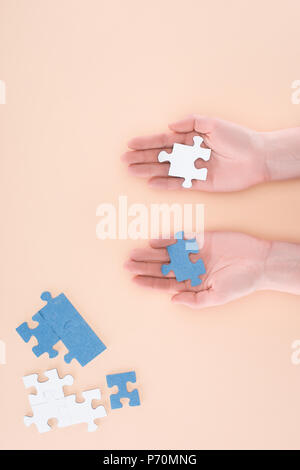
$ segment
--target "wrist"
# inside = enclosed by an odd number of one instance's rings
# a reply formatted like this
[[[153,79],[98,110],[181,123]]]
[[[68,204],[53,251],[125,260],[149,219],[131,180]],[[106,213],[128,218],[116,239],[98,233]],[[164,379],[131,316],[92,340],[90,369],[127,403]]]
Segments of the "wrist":
[[[263,139],[263,156],[265,164],[265,181],[273,181],[300,177],[300,127],[294,128],[262,133]]]
[[[296,294],[300,294],[300,245],[291,243],[279,242],[270,242],[269,249],[265,257],[263,274],[260,288],[264,290],[274,290]]]

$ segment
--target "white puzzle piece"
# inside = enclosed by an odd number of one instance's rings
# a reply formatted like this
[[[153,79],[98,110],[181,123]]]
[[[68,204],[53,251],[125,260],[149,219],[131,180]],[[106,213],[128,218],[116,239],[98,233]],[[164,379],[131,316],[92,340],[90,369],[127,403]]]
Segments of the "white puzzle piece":
[[[94,390],[90,390],[82,393],[83,397],[85,398],[85,402],[80,403],[76,402],[76,396],[72,395],[65,397],[65,403],[67,410],[68,415],[63,416],[63,419],[59,419],[58,426],[63,427],[69,426],[74,424],[87,423],[88,425],[88,431],[91,432],[97,430],[98,426],[94,422],[95,419],[101,418],[107,416],[106,410],[102,405],[95,408],[92,407],[92,400],[101,400],[101,394],[99,388]]]
[[[39,432],[42,433],[47,432],[51,430],[51,428],[48,424],[49,420],[54,418],[58,420],[58,423],[64,422],[67,420],[64,418],[70,414],[64,403],[64,399],[60,399],[56,400],[51,400],[48,402],[35,405],[32,405],[33,416],[24,416],[24,424],[29,427],[31,424],[35,424]],[[69,422],[68,418],[67,422]]]
[[[23,377],[24,386],[27,388],[33,387],[37,390],[37,394],[29,394],[29,400],[31,405],[36,405],[46,403],[50,400],[54,400],[64,398],[64,394],[63,387],[69,385],[73,385],[73,378],[70,374],[66,376],[62,379],[59,378],[57,370],[53,369],[45,372],[44,375],[49,379],[44,382],[38,382],[38,374],[34,374]]]
[[[211,149],[207,149],[200,146],[204,139],[199,136],[193,136],[194,145],[193,146],[176,143],[173,145],[173,149],[171,153],[167,153],[166,151],[161,151],[158,156],[158,161],[163,162],[170,161],[169,176],[185,178],[182,186],[189,189],[192,185],[192,179],[205,181],[207,177],[207,168],[196,169],[195,164],[195,160],[200,159],[207,161],[210,159]]]
[[[66,427],[75,424],[84,423],[88,423],[88,431],[95,431],[98,427],[94,422],[95,419],[107,416],[104,406],[101,405],[96,408],[92,408],[92,400],[101,400],[101,393],[99,389],[86,391],[82,393],[85,401],[80,403],[76,402],[76,395],[64,396],[63,389],[64,385],[71,385],[73,382],[73,377],[69,375],[60,380],[56,368],[45,373],[49,380],[45,382],[39,382],[37,373],[30,375],[23,378],[24,384],[26,388],[34,386],[37,390],[37,395],[29,395],[29,399],[33,412],[33,416],[24,416],[24,425],[29,426],[34,423],[41,434],[52,429],[47,422],[54,417],[58,422],[58,427]]]

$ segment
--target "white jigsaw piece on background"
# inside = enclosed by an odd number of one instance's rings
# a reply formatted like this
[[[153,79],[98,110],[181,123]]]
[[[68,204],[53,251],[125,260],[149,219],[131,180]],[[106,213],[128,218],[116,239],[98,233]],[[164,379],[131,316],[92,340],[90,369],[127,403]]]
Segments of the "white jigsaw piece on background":
[[[87,423],[88,425],[88,431],[91,432],[97,430],[98,426],[94,422],[95,419],[102,418],[108,415],[107,414],[105,408],[101,405],[96,408],[92,408],[92,400],[101,400],[101,393],[99,389],[96,389],[83,392],[82,391],[82,395],[86,401],[80,403],[76,402],[76,396],[72,395],[65,397],[65,404],[68,411],[68,416],[61,419],[58,423],[58,427],[64,427],[69,426],[74,424]]]
[[[211,149],[207,149],[200,146],[204,139],[199,136],[193,136],[194,145],[193,146],[176,143],[173,145],[173,149],[171,153],[167,153],[166,151],[161,151],[158,156],[158,162],[164,162],[169,161],[170,163],[169,176],[180,177],[184,178],[184,181],[182,185],[185,188],[191,188],[193,179],[205,181],[207,177],[207,168],[196,169],[195,164],[195,160],[200,159],[207,161],[210,159]]]
[[[35,423],[39,432],[43,433],[52,429],[47,422],[54,417],[58,422],[58,427],[66,427],[75,424],[84,423],[88,423],[88,431],[95,431],[98,427],[94,422],[95,419],[107,416],[104,406],[101,405],[96,408],[92,408],[92,400],[101,400],[101,393],[99,389],[86,391],[82,393],[85,401],[80,403],[76,402],[76,395],[64,396],[63,389],[64,385],[71,385],[73,382],[73,377],[69,375],[60,380],[56,369],[45,372],[45,375],[50,379],[46,382],[38,382],[38,374],[33,374],[23,378],[25,387],[36,387],[38,395],[29,395],[29,399],[33,412],[33,416],[24,416],[24,422],[27,427]]]
[[[38,374],[33,374],[23,377],[23,381],[25,388],[35,387],[37,394],[29,394],[28,397],[31,405],[37,405],[48,402],[51,400],[56,400],[64,398],[64,394],[63,387],[68,385],[72,385],[74,380],[72,376],[70,375],[65,376],[63,379],[60,378],[56,369],[51,370],[47,371],[43,374],[49,379],[44,382],[38,382]]]

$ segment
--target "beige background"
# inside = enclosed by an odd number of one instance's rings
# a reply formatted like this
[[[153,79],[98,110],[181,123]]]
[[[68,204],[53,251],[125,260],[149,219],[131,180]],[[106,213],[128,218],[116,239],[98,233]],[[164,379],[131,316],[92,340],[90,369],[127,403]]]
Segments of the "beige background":
[[[0,365],[0,448],[89,448],[93,449],[136,448],[300,448],[300,367],[291,365],[291,342],[300,337],[300,298],[282,293],[261,292],[224,306],[197,312],[169,303],[169,295],[138,289],[122,267],[130,249],[147,243],[140,241],[101,241],[96,239],[96,207],[103,202],[116,203],[120,194],[128,195],[129,202],[201,202],[205,204],[206,229],[242,231],[266,238],[300,242],[300,181],[293,181],[259,186],[237,194],[169,193],[148,188],[145,182],[129,176],[119,158],[131,136],[165,130],[168,122],[192,112],[207,113],[261,130],[268,130],[299,125],[300,107],[291,103],[291,83],[300,77],[299,0],[151,0],[0,0],[0,78],[7,83],[7,105],[0,105],[1,205],[1,259],[0,338],[7,343],[7,365]],[[106,406],[109,395],[105,387],[105,373],[136,369],[143,406],[110,412],[95,434],[87,433],[84,424],[39,435],[35,427],[25,428],[22,416],[31,411],[22,380],[22,375],[57,367],[61,374],[72,373],[77,381],[69,392],[101,386]],[[22,322],[29,319],[41,306],[40,293],[46,289],[57,295],[63,290],[110,348],[87,367],[81,368],[75,361],[69,366],[63,362],[64,346],[58,359],[36,358],[31,351],[32,344],[25,344],[13,330]]]

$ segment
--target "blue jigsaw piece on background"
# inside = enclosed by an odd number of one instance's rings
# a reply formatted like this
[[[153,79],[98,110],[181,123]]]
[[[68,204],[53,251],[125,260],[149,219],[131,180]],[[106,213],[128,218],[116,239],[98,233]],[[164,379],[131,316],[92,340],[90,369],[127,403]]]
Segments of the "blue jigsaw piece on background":
[[[180,282],[191,279],[191,286],[198,286],[202,281],[198,275],[205,274],[206,270],[203,262],[200,258],[196,263],[191,262],[189,255],[191,253],[198,253],[199,251],[198,245],[196,239],[184,240],[184,232],[179,232],[174,236],[178,241],[174,244],[167,247],[171,262],[168,264],[163,264],[161,270],[163,275],[166,276],[170,271],[174,272],[177,281]]]
[[[48,352],[50,357],[54,357],[59,353],[52,348],[60,339],[68,349],[69,352],[64,356],[65,362],[70,363],[74,357],[83,367],[106,349],[106,347],[71,303],[63,293],[52,299],[50,292],[44,292],[41,296],[42,300],[47,301],[47,305],[40,310],[32,319],[39,322],[39,326],[31,331],[25,322],[16,329],[24,341],[28,342],[31,336],[35,336],[39,341],[39,345],[33,348],[33,352],[38,356],[44,352]]]
[[[74,357],[83,367],[93,359],[104,351],[106,347],[67,298],[63,293],[52,299],[50,292],[45,292],[40,296],[43,300],[47,301],[47,305],[38,312],[44,319],[56,332],[69,351],[65,358],[65,362],[70,363]]]
[[[32,350],[37,357],[47,352],[50,358],[54,358],[58,355],[58,351],[54,350],[53,347],[60,339],[56,333],[52,329],[39,313],[37,313],[31,318],[40,324],[35,328],[31,330],[26,322],[20,325],[16,330],[23,340],[27,343],[33,335],[38,341],[38,345],[34,346]]]
[[[134,371],[129,371],[131,372],[122,373],[107,375],[106,379],[108,387],[118,386],[118,392],[114,394],[111,394],[110,398],[111,408],[113,409],[122,408],[122,404],[120,400],[122,398],[129,398],[129,406],[140,406],[140,401],[139,394],[137,389],[133,389],[130,393],[127,388],[127,382],[136,383],[136,375]]]

